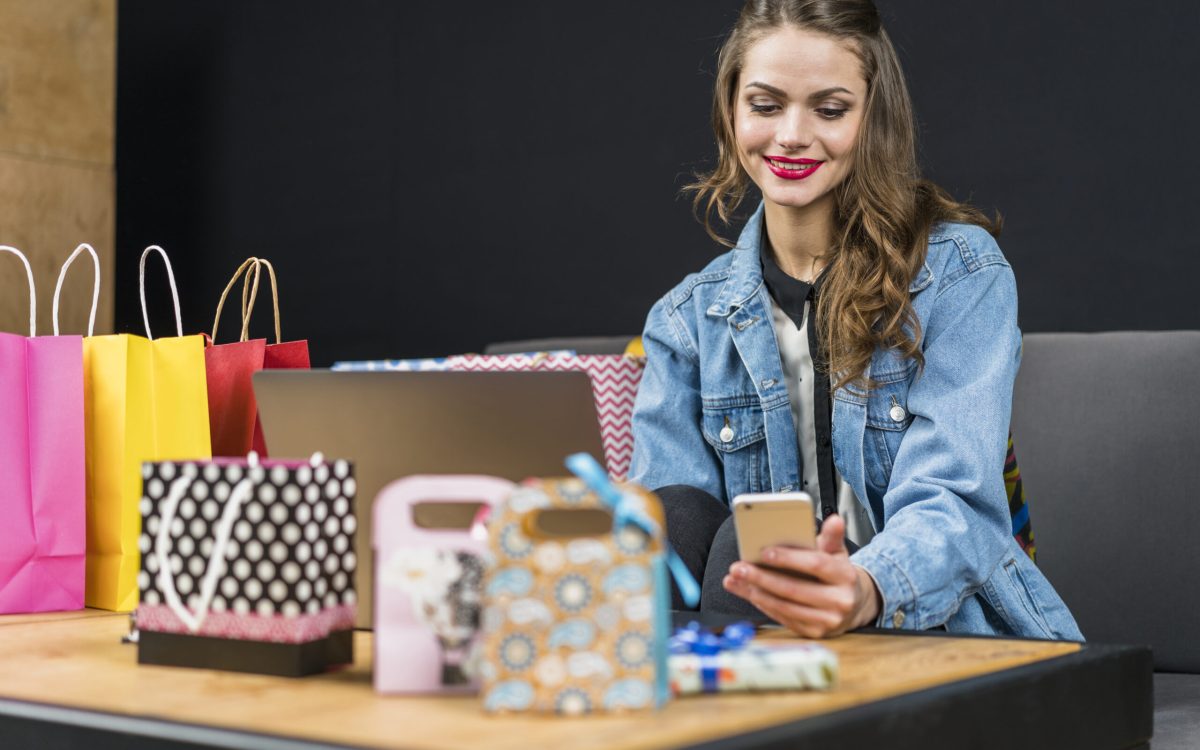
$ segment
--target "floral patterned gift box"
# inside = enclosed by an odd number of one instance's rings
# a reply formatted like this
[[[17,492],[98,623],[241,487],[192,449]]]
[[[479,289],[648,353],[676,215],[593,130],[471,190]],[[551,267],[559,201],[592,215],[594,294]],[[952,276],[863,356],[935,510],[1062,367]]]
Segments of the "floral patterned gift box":
[[[632,484],[619,485],[622,507],[614,510],[579,479],[529,480],[510,495],[492,517],[489,528],[495,566],[485,578],[483,622],[484,646],[480,667],[486,712],[543,712],[569,715],[655,708],[667,701],[666,639],[669,622],[669,594],[661,504],[653,494]],[[622,523],[620,518],[642,518],[642,523]]]

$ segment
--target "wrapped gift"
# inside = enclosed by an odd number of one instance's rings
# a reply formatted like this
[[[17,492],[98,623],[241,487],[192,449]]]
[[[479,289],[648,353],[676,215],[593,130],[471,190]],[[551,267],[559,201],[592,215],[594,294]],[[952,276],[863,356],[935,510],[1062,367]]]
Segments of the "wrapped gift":
[[[418,693],[473,692],[479,688],[473,666],[478,643],[483,577],[487,560],[487,532],[481,520],[512,491],[513,483],[503,479],[481,476],[416,476],[397,480],[381,490],[374,503],[373,543],[376,558],[374,625],[374,682],[377,693]]]
[[[666,641],[669,627],[669,566],[675,570],[664,535],[664,513],[656,496],[635,484],[612,485],[592,457],[577,453],[567,463],[582,478],[529,480],[510,494],[491,519],[488,532],[495,563],[485,580],[483,621],[484,645],[480,666],[484,710],[491,712],[542,712],[568,715],[655,708],[667,701]],[[696,594],[696,582],[689,577],[680,587],[690,595]]]
[[[145,463],[143,470],[140,603],[137,614],[139,663],[210,668],[288,676],[311,674],[353,661],[352,633],[355,617],[355,482],[352,465],[344,460],[326,461],[318,454],[309,461],[261,461],[252,453],[249,459]]]
[[[686,695],[699,693],[828,689],[836,684],[838,673],[838,659],[832,651],[818,644],[779,640],[753,640],[753,627],[747,624],[730,626],[722,636],[708,633],[694,623],[687,628],[680,628],[669,642],[669,682],[673,695]]]

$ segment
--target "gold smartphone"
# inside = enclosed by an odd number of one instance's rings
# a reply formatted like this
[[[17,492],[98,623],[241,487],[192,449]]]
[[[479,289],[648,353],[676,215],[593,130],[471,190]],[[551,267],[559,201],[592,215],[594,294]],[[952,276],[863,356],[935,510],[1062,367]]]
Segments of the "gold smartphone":
[[[743,494],[734,498],[733,509],[739,556],[742,561],[762,565],[761,553],[766,547],[778,546],[814,548],[816,541],[815,518],[812,497],[803,492],[785,493]]]

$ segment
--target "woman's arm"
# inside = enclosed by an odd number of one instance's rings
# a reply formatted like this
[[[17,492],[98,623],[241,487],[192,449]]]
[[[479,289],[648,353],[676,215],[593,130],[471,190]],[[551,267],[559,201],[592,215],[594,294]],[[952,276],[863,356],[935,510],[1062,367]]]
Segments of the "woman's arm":
[[[647,357],[646,368],[639,386],[633,417],[634,447],[629,478],[651,490],[677,484],[697,487],[720,499],[724,498],[724,483],[720,464],[701,434],[701,405],[698,355],[694,341],[681,320],[681,308],[672,307],[669,295],[658,301],[649,313],[643,334],[643,343]]]
[[[896,455],[884,504],[884,530],[854,556],[854,561],[871,573],[883,596],[880,626],[926,629],[945,623],[987,580],[1013,544],[1002,470],[1011,413],[1012,393],[1021,353],[1015,282],[1011,269],[997,252],[993,260],[943,287],[925,331],[925,368],[909,390],[907,408],[915,416]]]

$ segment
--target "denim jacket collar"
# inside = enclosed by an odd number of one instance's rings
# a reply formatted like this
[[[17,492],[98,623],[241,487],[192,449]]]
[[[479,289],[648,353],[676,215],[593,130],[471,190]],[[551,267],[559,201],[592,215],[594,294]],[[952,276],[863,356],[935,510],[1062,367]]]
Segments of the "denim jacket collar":
[[[741,307],[755,294],[763,283],[761,263],[759,259],[764,221],[764,205],[762,201],[747,221],[732,252],[729,275],[716,299],[706,312],[710,316],[727,317],[735,310]],[[934,276],[926,260],[908,288],[911,295],[920,292],[933,282]]]

